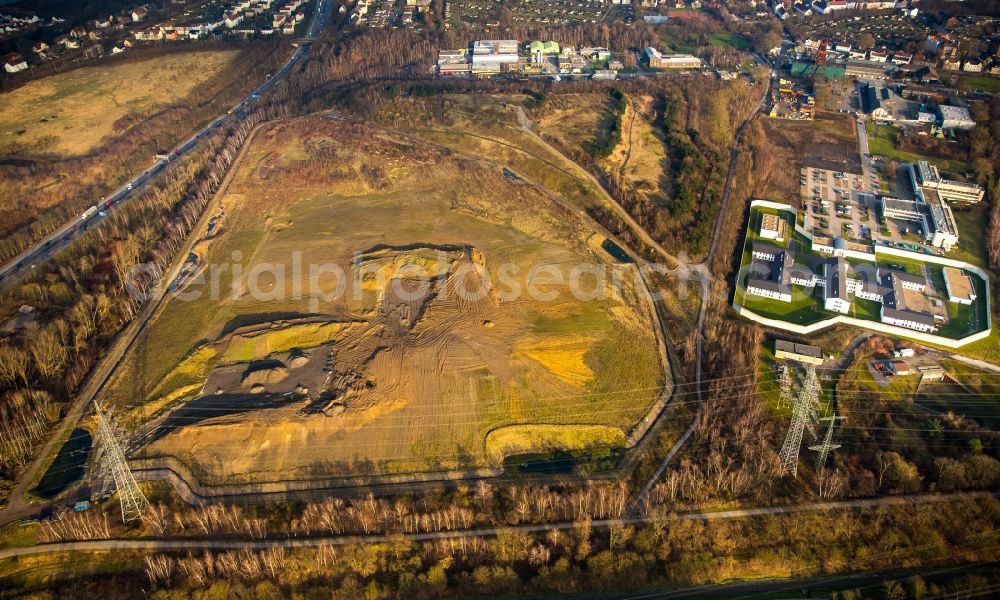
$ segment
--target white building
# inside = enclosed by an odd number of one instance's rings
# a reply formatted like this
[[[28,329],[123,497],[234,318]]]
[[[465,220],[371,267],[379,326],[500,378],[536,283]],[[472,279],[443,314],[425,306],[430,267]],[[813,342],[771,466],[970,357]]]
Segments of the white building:
[[[921,192],[925,194],[929,190],[934,190],[942,200],[970,203],[977,203],[983,199],[985,191],[981,186],[971,183],[953,181],[942,178],[937,168],[926,161],[920,161],[915,165],[910,165],[910,171],[911,183],[914,187],[919,199]]]
[[[966,305],[970,305],[976,300],[977,296],[974,285],[971,278],[958,269],[951,267],[944,267],[943,272],[946,290],[950,302]]]
[[[964,107],[939,105],[937,109],[937,115],[940,122],[940,126],[944,129],[971,129],[975,127],[976,122],[972,119],[970,111]]]
[[[824,309],[831,311],[846,314],[850,309],[851,303],[848,299],[848,288],[847,265],[846,260],[839,257],[824,263],[824,275],[825,283],[823,287]]]
[[[784,241],[785,237],[786,223],[779,215],[764,214],[762,220],[759,233],[761,237],[772,240],[779,241]]]
[[[473,42],[472,51],[472,59],[473,65],[490,63],[495,64],[516,64],[518,61],[518,40],[479,40]]]

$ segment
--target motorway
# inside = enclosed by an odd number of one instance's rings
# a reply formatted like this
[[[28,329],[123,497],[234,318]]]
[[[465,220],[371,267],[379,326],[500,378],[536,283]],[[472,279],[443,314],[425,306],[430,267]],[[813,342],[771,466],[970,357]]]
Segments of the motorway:
[[[245,109],[256,101],[279,81],[308,54],[309,44],[299,46],[282,66],[229,111],[211,121],[200,130],[170,150],[167,155],[101,199],[85,212],[74,217],[17,256],[0,267],[0,290],[17,275],[34,269],[46,262],[58,251],[69,245],[78,235],[95,227],[109,216],[110,212],[136,196],[143,187],[167,170],[170,164],[180,159],[196,147],[198,143],[231,119],[235,120],[244,116]],[[315,37],[329,19],[334,0],[318,0],[313,19],[306,34],[307,40]]]

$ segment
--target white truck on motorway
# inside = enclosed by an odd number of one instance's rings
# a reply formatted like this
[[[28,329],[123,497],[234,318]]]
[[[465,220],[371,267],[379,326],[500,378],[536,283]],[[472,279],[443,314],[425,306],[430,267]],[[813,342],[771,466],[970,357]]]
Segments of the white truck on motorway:
[[[91,217],[98,212],[98,206],[93,206],[84,211],[81,217],[81,221],[85,221]]]

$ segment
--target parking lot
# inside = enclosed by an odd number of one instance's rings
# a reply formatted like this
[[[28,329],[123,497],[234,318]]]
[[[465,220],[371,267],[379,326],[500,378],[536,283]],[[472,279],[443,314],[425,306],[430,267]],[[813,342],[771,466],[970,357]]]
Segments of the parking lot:
[[[870,186],[865,185],[863,175],[813,167],[802,167],[800,174],[800,192],[803,212],[811,217],[808,225],[816,233],[827,236],[844,238],[845,240],[870,242],[873,238],[873,233],[878,236],[877,207],[873,206],[874,198],[868,191]]]

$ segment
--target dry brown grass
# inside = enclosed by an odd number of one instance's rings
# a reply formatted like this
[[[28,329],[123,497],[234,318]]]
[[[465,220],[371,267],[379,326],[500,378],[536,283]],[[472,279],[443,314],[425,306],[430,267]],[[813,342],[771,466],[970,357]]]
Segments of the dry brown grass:
[[[221,70],[237,55],[237,50],[225,51],[175,53],[145,60],[101,67],[86,67],[34,81],[2,96],[0,103],[0,146],[17,149],[29,154],[48,153],[67,156],[85,155],[108,136],[122,132],[116,128],[116,121],[129,116],[146,116],[188,95],[191,91]]]
[[[546,285],[557,292],[551,301],[531,297],[460,299],[450,277],[439,295],[426,303],[419,319],[384,288],[364,279],[359,296],[347,294],[311,310],[308,293],[295,299],[292,280],[263,279],[267,292],[286,291],[285,297],[267,300],[243,294],[220,300],[172,301],[150,326],[148,354],[142,373],[134,359],[117,373],[107,399],[119,403],[130,401],[137,377],[161,399],[190,384],[173,366],[195,376],[223,361],[259,360],[263,353],[331,341],[335,358],[330,386],[344,406],[333,416],[301,412],[310,402],[211,419],[166,435],[147,448],[151,454],[177,456],[202,476],[216,480],[315,476],[353,471],[352,460],[367,463],[356,467],[380,472],[490,464],[485,440],[489,432],[514,425],[587,425],[567,436],[575,448],[621,439],[654,402],[666,380],[659,361],[652,319],[629,280],[619,296],[583,300],[573,296],[567,284]],[[228,260],[236,249],[242,251],[244,274],[255,263],[289,264],[298,251],[303,265],[335,263],[351,274],[359,251],[376,270],[391,277],[403,255],[420,262],[422,249],[371,253],[372,247],[444,244],[473,248],[469,260],[487,267],[495,293],[510,289],[495,277],[500,264],[512,265],[522,287],[531,268],[540,262],[561,267],[565,273],[582,262],[625,270],[587,243],[594,226],[529,186],[505,179],[498,166],[458,157],[372,127],[310,117],[268,129],[256,139],[224,199],[227,229],[203,250],[207,264]],[[357,322],[348,327],[269,330],[266,345],[256,336],[226,336],[234,324],[268,323],[304,314]],[[338,388],[340,373],[356,373],[368,386]],[[204,339],[216,352],[200,350],[183,360]],[[232,276],[222,275],[221,289],[230,289]],[[549,435],[542,451],[561,438]]]

